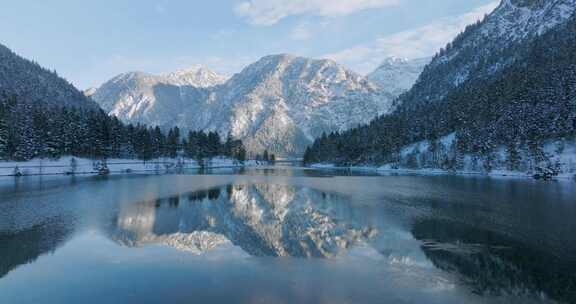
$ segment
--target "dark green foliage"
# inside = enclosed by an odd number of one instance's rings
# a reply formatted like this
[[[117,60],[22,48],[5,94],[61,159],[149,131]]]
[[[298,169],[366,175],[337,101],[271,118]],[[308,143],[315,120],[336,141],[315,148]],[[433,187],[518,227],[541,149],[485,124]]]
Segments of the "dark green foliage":
[[[135,158],[147,160],[163,157],[175,158],[183,152],[185,156],[196,158],[204,158],[222,155],[244,160],[246,152],[241,141],[230,138],[226,144],[222,144],[217,133],[191,132],[184,144],[180,143],[180,130],[176,128],[170,129],[166,136],[159,127],[151,128],[141,125],[124,125],[116,117],[110,117],[100,110],[73,108],[58,108],[45,103],[33,102],[5,93],[0,93],[0,159],[8,159],[24,161],[37,157],[46,158],[56,158],[66,155],[96,159],[117,158]]]
[[[184,154],[188,157],[199,160],[219,156],[224,156],[242,161],[246,160],[246,151],[241,140],[236,140],[229,134],[224,144],[217,132],[212,132],[206,133],[202,131],[191,131],[183,142],[183,146]]]
[[[434,96],[432,70],[441,78],[443,69],[454,70],[454,67],[443,66],[450,63],[429,66],[413,89],[398,99],[398,107],[392,114],[379,117],[367,125],[338,134],[324,135],[317,139],[304,155],[305,163],[332,161],[339,164],[362,163],[395,163],[402,148],[410,144],[424,140],[435,143],[438,138],[456,132],[456,148],[450,151],[448,159],[432,159],[438,167],[458,168],[462,166],[462,158],[464,153],[483,159],[484,170],[491,171],[496,146],[508,146],[509,158],[509,167],[517,167],[519,162],[518,149],[529,150],[536,162],[548,160],[542,149],[545,140],[572,137],[576,132],[576,16],[569,22],[533,39],[485,54],[469,53],[469,60],[478,60],[479,66],[469,73],[476,75],[455,87],[446,89],[442,96]],[[464,38],[476,30],[477,25],[473,25],[449,46],[459,45]],[[510,62],[504,67],[491,74],[484,73],[501,62],[502,58],[509,58]],[[411,158],[410,163],[415,164],[416,160]],[[462,65],[461,61],[451,64]]]
[[[62,106],[95,110],[98,109],[98,105],[87,97],[66,80],[58,76],[55,72],[47,70],[35,62],[22,58],[0,43],[0,87],[4,92],[11,96],[15,96],[21,99],[25,99],[31,102],[55,106]]]

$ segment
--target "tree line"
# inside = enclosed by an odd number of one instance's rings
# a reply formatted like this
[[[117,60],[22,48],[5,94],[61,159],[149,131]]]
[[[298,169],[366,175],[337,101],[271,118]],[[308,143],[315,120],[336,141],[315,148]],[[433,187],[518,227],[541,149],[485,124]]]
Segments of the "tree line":
[[[115,117],[108,116],[104,111],[75,107],[57,107],[37,102],[32,102],[8,93],[0,92],[0,159],[7,160],[25,161],[35,158],[58,158],[66,155],[94,159],[116,158],[149,160],[164,157],[174,158],[179,156],[200,159],[222,156],[243,160],[246,158],[246,150],[241,140],[237,140],[229,136],[223,141],[217,132],[192,131],[183,136],[177,127],[164,132],[158,127],[150,127],[142,125],[125,125]]]
[[[510,65],[489,76],[470,79],[453,89],[449,89],[443,97],[433,100],[412,99],[402,96],[397,100],[398,106],[394,113],[376,118],[367,125],[340,133],[325,134],[316,140],[306,151],[304,159],[307,163],[332,162],[344,165],[362,163],[401,163],[403,157],[400,152],[408,145],[422,141],[431,142],[430,149],[439,148],[439,139],[449,134],[455,134],[455,147],[443,147],[453,149],[448,165],[456,169],[461,168],[463,155],[467,154],[482,159],[487,172],[491,170],[491,163],[498,147],[505,147],[510,169],[516,170],[524,155],[519,151],[528,151],[529,157],[539,162],[546,162],[548,157],[543,150],[546,141],[552,139],[556,140],[575,139],[576,133],[576,17],[573,17],[568,23],[528,42],[515,44],[494,54],[484,54],[477,70],[489,70],[502,55],[513,59]],[[419,95],[414,92],[408,92],[409,97]],[[436,165],[441,166],[443,161],[438,161]],[[426,84],[420,83],[420,88]]]

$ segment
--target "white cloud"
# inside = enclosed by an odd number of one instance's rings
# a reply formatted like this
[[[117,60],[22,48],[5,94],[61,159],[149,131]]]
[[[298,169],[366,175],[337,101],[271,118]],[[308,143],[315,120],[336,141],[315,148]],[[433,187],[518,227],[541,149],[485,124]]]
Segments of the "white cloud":
[[[245,18],[253,25],[261,25],[266,26],[275,24],[284,18],[294,15],[302,15],[306,14],[325,17],[344,16],[363,10],[398,5],[401,0],[251,0],[242,2],[236,6],[235,11],[238,16]]]
[[[306,23],[300,23],[292,30],[290,34],[290,38],[293,40],[308,40],[312,38],[313,34],[313,33],[310,27],[310,24]]]
[[[454,39],[456,35],[462,31],[466,26],[475,22],[480,19],[486,14],[494,10],[498,6],[499,0],[478,8],[468,13],[458,16],[443,18],[424,26],[409,30],[377,38],[375,41],[343,50],[332,54],[323,56],[347,65],[358,72],[362,73],[366,73],[370,72],[374,69],[387,57],[393,56],[409,58],[420,58],[434,55],[438,50]]]

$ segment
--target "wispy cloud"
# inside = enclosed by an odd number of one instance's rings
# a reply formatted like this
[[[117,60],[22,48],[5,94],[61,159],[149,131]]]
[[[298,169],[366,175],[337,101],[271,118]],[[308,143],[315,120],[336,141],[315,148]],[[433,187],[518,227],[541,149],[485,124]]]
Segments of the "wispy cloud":
[[[242,2],[235,7],[236,14],[254,25],[267,26],[272,25],[287,17],[295,15],[310,15],[326,17],[343,16],[348,15],[361,10],[387,7],[400,4],[400,0],[251,0]]]
[[[323,57],[332,59],[347,65],[358,72],[363,73],[368,73],[374,69],[386,58],[392,56],[411,58],[420,58],[434,55],[439,49],[443,47],[449,42],[468,25],[473,23],[480,19],[486,14],[494,10],[498,5],[500,1],[495,1],[489,4],[479,7],[468,13],[457,16],[443,18],[424,26],[377,38],[376,40],[365,44],[359,45],[334,53],[325,55]]]
[[[300,23],[293,29],[292,30],[290,34],[290,38],[293,40],[308,40],[312,38],[313,37],[313,33],[309,23]]]

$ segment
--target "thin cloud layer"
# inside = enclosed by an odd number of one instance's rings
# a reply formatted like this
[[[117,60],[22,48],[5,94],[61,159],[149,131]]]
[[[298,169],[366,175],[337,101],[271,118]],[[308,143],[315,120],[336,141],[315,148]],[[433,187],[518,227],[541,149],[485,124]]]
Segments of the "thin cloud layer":
[[[368,73],[375,69],[384,59],[391,56],[409,58],[420,58],[432,56],[449,42],[468,25],[482,19],[484,15],[494,10],[498,6],[499,0],[480,7],[468,13],[453,17],[442,18],[430,24],[417,28],[381,37],[372,42],[365,44],[356,46],[334,53],[323,56],[347,65],[358,72],[363,73]]]
[[[266,26],[272,25],[289,16],[309,14],[310,15],[326,17],[343,16],[348,15],[361,10],[379,8],[390,6],[398,5],[401,0],[249,0],[241,3],[236,6],[235,11],[237,15],[245,19],[253,25]]]

